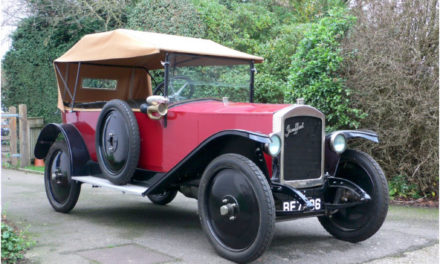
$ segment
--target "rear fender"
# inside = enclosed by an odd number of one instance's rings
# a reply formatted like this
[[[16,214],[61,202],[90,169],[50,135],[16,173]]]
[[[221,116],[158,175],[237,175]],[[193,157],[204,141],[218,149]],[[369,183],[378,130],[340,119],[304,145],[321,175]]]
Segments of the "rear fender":
[[[61,133],[68,147],[71,160],[72,174],[73,176],[78,175],[84,175],[87,169],[86,165],[90,158],[88,151],[84,142],[81,135],[74,125],[70,124],[60,124],[52,123],[45,126],[40,133],[34,150],[34,154],[36,158],[43,159],[47,156],[49,150],[52,145],[56,140]]]
[[[234,153],[242,155],[253,161],[262,171],[269,180],[269,174],[266,162],[263,153],[265,144],[270,142],[269,136],[242,130],[226,130],[215,134],[204,141],[172,169],[151,186],[145,194],[155,193],[167,188],[179,186],[181,183],[200,179],[207,165],[214,159],[220,155],[227,153]]]
[[[326,135],[325,148],[325,171],[331,175],[332,175],[336,172],[337,166],[339,162],[340,155],[333,151],[330,145],[330,139],[333,134],[339,133],[344,135],[347,140],[357,138],[362,138],[379,144],[379,139],[377,133],[373,131],[365,130],[340,130],[338,131],[334,131]]]

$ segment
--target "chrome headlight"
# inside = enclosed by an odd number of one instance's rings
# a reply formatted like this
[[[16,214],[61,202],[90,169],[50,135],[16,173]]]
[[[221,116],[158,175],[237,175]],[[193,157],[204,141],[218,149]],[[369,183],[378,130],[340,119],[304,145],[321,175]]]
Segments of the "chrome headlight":
[[[280,152],[281,148],[281,140],[279,136],[275,134],[272,134],[270,137],[270,143],[266,144],[267,152],[273,157],[277,156]]]
[[[346,150],[347,146],[346,139],[344,135],[339,133],[336,133],[332,135],[330,139],[330,143],[332,150],[339,154],[343,153]]]

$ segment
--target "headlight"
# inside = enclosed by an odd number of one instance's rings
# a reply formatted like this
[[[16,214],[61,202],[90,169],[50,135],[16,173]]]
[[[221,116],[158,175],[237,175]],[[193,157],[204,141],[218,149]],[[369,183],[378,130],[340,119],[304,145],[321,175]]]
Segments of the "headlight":
[[[274,157],[276,156],[280,153],[281,147],[281,140],[279,136],[275,134],[274,133],[271,137],[270,135],[270,141],[271,141],[267,146],[267,150],[270,155]]]
[[[336,133],[331,136],[330,143],[331,147],[335,152],[339,154],[343,153],[346,149],[347,146],[345,136],[342,134],[340,134]]]

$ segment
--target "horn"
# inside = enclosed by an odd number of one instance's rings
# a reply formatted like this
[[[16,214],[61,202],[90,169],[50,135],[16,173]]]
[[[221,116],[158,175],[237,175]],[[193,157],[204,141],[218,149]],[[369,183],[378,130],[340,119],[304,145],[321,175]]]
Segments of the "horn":
[[[168,108],[166,103],[152,103],[152,105],[149,105],[147,109],[147,114],[149,117],[150,118],[155,120],[159,120],[161,117],[166,115],[168,111]],[[159,115],[154,115],[157,114]]]

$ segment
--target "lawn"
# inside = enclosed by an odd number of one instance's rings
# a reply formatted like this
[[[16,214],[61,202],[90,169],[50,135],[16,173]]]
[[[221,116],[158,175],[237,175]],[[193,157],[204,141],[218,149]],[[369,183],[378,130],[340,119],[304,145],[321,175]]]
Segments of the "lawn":
[[[41,172],[44,172],[44,167],[36,166],[26,166],[25,169],[30,170]]]

